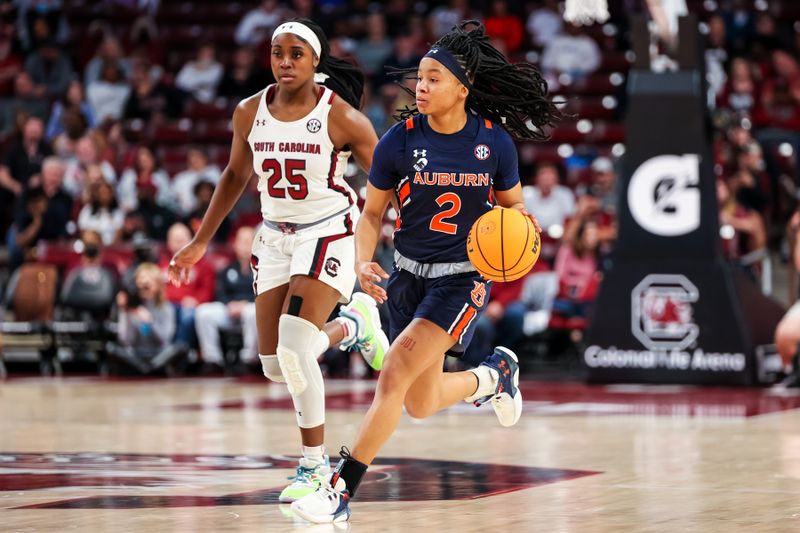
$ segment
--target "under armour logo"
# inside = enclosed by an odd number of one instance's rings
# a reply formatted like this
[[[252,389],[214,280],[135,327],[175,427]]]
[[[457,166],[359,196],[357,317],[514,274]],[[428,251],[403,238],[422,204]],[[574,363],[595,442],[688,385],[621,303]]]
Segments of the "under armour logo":
[[[429,52],[432,54],[434,54],[438,53],[439,49],[433,49]]]
[[[413,156],[416,157],[426,157],[427,153],[427,150],[423,149],[417,150],[419,149],[414,149],[413,152]]]

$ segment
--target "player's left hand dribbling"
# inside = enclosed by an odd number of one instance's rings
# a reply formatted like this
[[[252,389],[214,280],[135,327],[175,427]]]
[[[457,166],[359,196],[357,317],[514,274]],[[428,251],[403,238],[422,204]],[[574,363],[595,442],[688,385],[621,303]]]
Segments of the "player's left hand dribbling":
[[[525,207],[522,207],[518,209],[518,210],[532,221],[537,232],[537,233],[541,234],[542,231],[537,219],[534,215],[529,212],[528,211]]]
[[[388,279],[389,276],[378,263],[367,261],[358,261],[356,264],[356,273],[362,289],[369,295],[379,303],[384,303],[387,299],[387,293],[378,283],[384,279]]]

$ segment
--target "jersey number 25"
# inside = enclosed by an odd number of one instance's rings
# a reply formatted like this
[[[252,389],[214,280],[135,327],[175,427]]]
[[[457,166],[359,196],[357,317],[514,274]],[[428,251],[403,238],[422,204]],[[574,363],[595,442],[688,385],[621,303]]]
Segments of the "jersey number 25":
[[[305,170],[305,160],[286,159],[284,162],[285,172],[285,177],[289,184],[289,188],[279,187],[278,184],[283,175],[280,163],[274,159],[265,159],[262,164],[262,171],[271,173],[267,180],[267,190],[270,197],[275,198],[286,198],[287,190],[290,197],[295,200],[300,200],[305,199],[308,195],[308,185],[307,180],[304,175],[296,172]]]

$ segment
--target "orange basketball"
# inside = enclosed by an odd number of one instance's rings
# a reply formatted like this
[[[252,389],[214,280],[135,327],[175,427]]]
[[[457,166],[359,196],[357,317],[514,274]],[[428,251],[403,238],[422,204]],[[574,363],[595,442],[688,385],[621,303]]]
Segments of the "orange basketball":
[[[473,225],[467,238],[467,250],[469,259],[478,272],[488,280],[497,281],[512,281],[520,278],[529,272],[538,259],[541,248],[541,240],[531,220],[516,209],[506,208],[495,208],[481,216]]]

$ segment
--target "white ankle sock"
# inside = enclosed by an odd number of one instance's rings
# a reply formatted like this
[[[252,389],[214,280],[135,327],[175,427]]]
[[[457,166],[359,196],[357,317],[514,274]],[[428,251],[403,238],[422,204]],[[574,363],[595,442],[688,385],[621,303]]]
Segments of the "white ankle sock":
[[[346,344],[352,341],[355,336],[357,332],[357,326],[354,320],[347,317],[338,317],[334,320],[341,325],[343,329],[344,335],[343,339],[338,344]]]
[[[315,463],[320,464],[324,463],[324,444],[319,446],[315,446],[309,447],[303,445],[302,450],[303,457],[307,460]]]
[[[482,364],[481,366],[468,370],[476,375],[478,382],[477,390],[471,395],[465,398],[464,401],[469,403],[473,402],[482,397],[493,394],[496,390],[498,375],[496,371]]]

